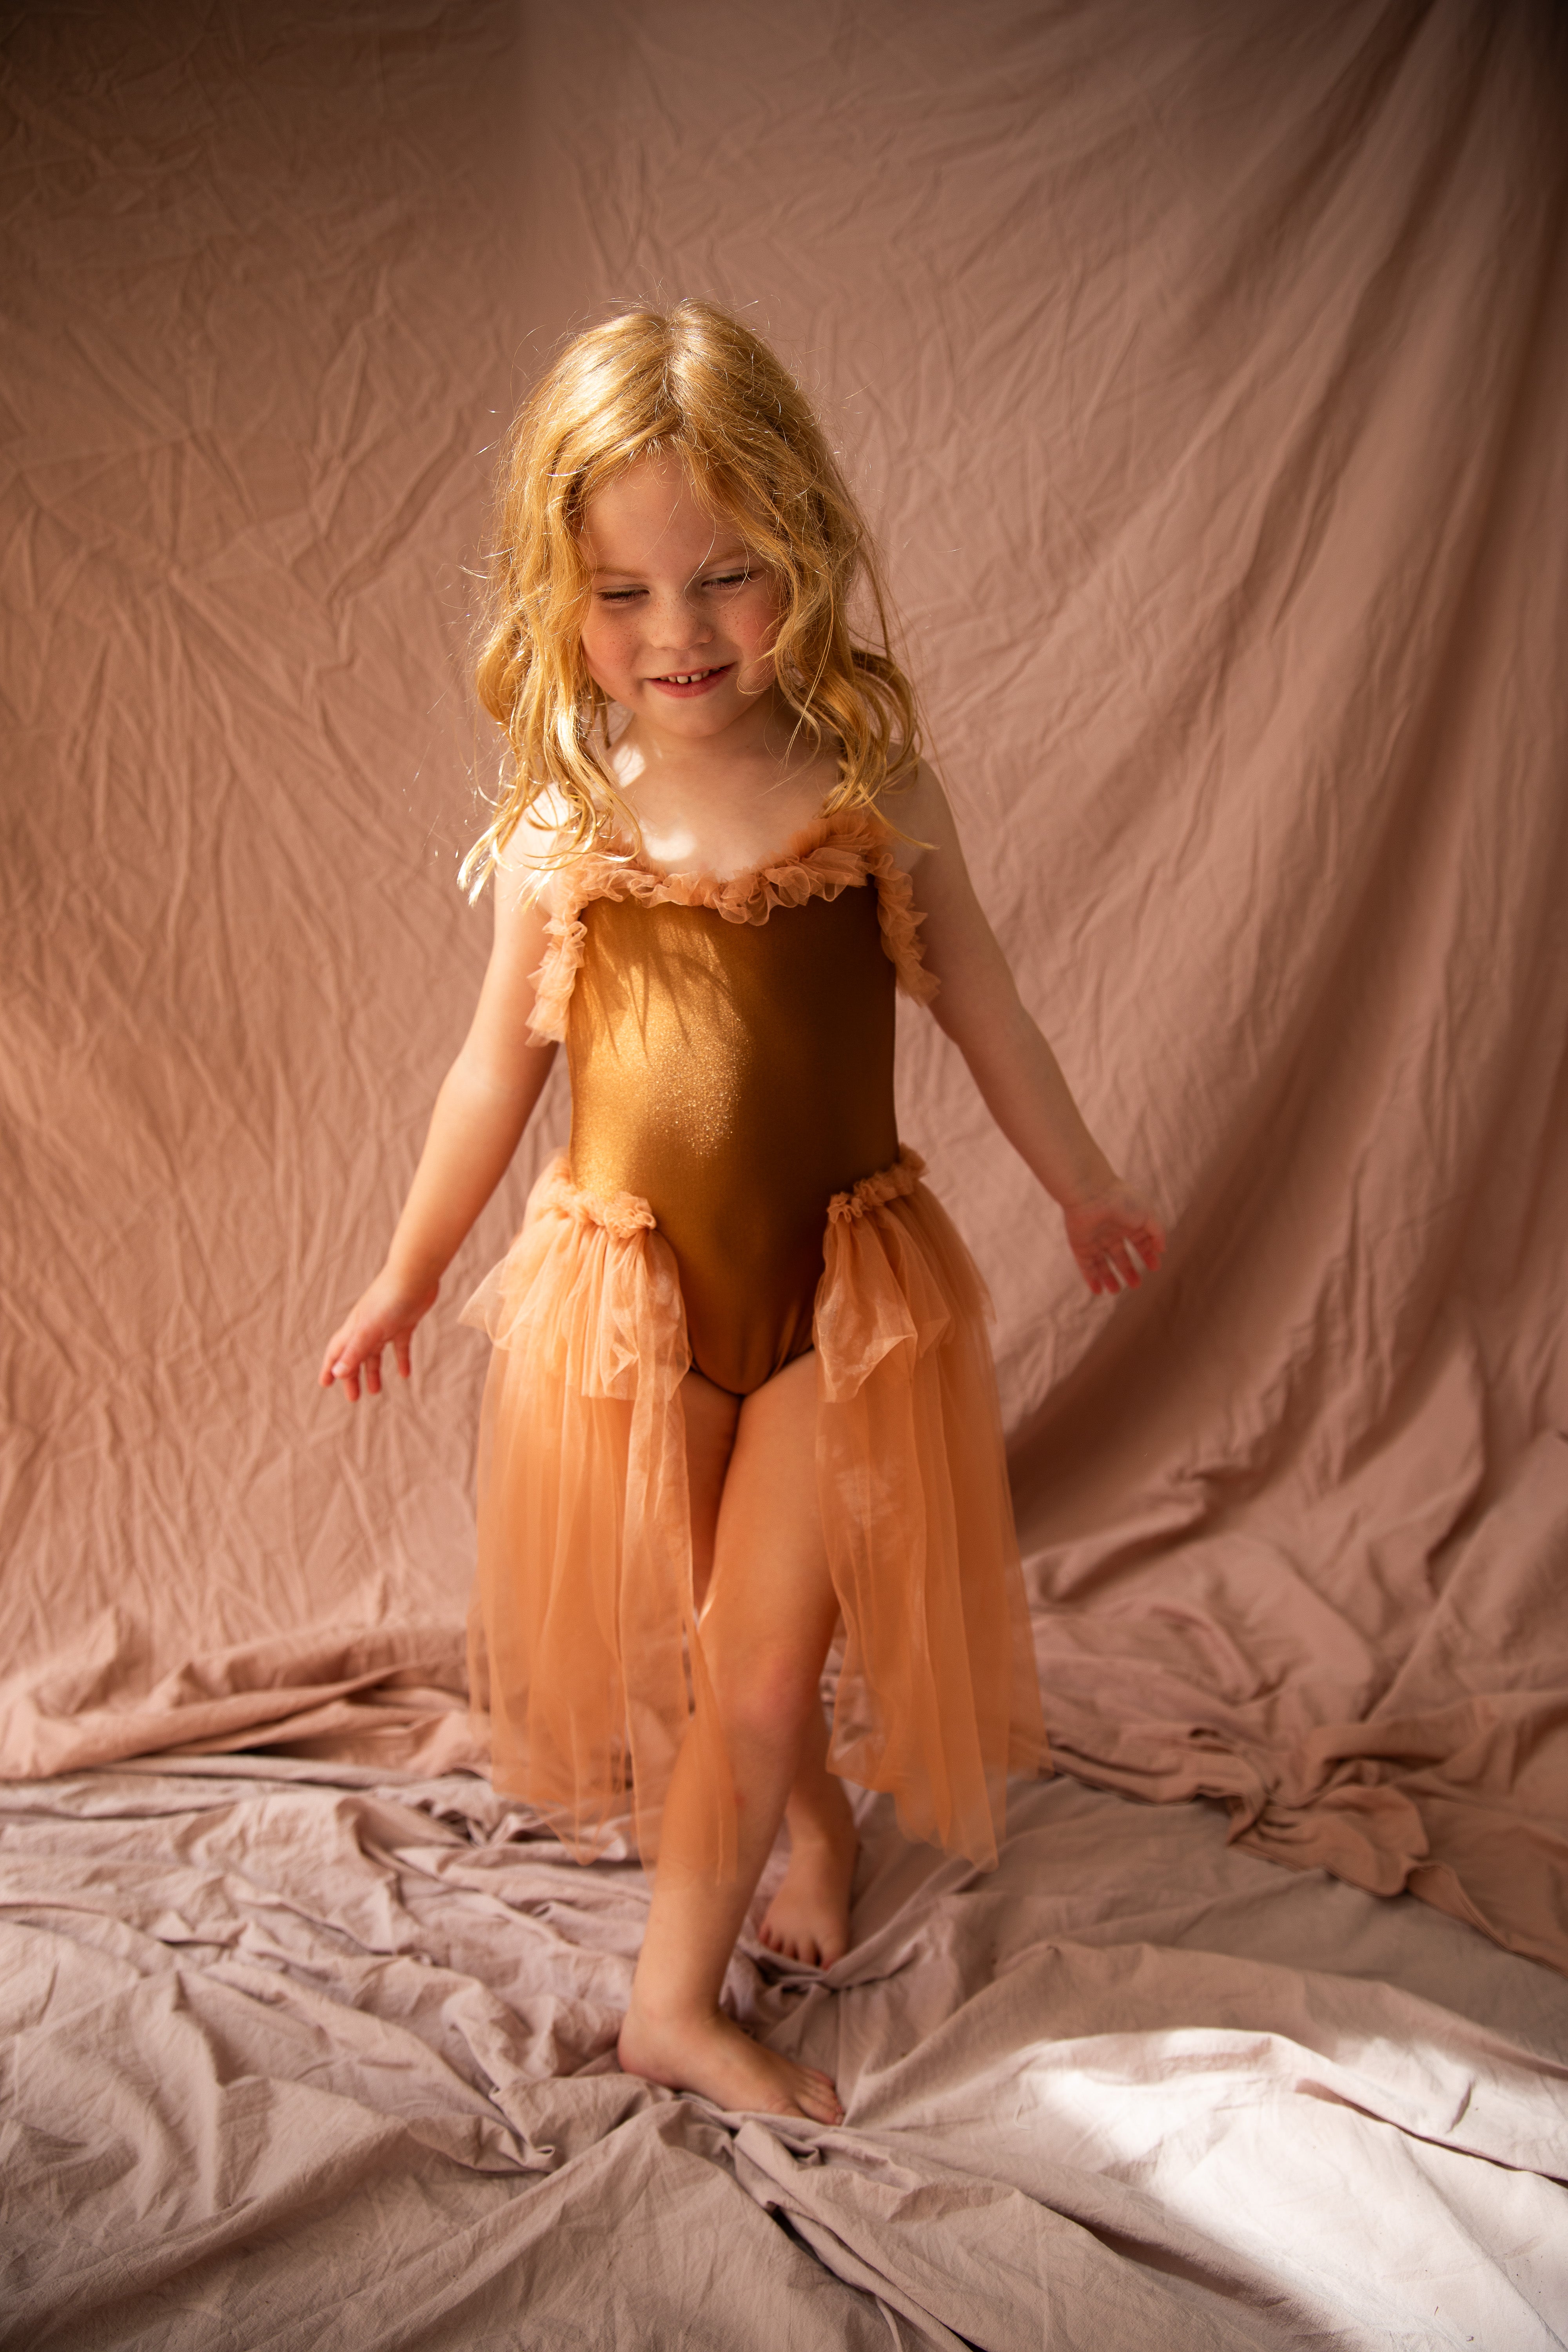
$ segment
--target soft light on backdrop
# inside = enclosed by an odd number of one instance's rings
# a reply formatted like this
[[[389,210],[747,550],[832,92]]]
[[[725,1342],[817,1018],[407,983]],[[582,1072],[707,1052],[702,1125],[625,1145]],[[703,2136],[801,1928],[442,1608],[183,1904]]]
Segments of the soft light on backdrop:
[[[1056,1750],[1074,1773],[1140,1795],[1216,1794],[1262,1852],[1435,1901],[1520,1950],[1568,1964],[1560,1796],[1568,1765],[1564,742],[1568,580],[1563,81],[1546,10],[1327,0],[1290,12],[1206,0],[973,5],[457,7],[367,3],[337,12],[156,7],[22,15],[10,44],[6,830],[5,1767],[24,1775],[156,1750],[227,1746],[435,1768],[473,1758],[460,1682],[481,1348],[454,1310],[504,1242],[563,1109],[558,1092],[447,1284],[409,1391],[354,1415],[312,1385],[326,1331],[375,1265],[480,973],[489,922],[454,887],[494,749],[473,718],[466,669],[496,436],[557,338],[615,299],[702,291],[755,319],[814,391],[883,539],[944,772],[997,929],[1098,1129],[1175,1220],[1170,1273],[1111,1311],[1079,1294],[1055,1223],[935,1030],[906,1033],[900,1117],[996,1286],[999,1356]]]

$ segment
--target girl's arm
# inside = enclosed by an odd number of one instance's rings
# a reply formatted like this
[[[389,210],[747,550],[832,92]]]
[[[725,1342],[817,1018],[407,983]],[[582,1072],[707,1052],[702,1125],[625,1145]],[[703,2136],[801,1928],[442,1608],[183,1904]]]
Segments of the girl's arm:
[[[545,918],[519,878],[496,872],[494,943],[470,1030],[438,1093],[424,1150],[384,1266],[330,1341],[319,1377],[323,1388],[341,1381],[351,1401],[358,1401],[362,1375],[369,1393],[380,1392],[382,1350],[391,1344],[402,1377],[409,1377],[411,1334],[437,1297],[440,1277],[509,1164],[548,1076],[556,1047],[531,1043],[527,1029],[534,1001],[533,978],[545,950]]]
[[[926,918],[921,936],[926,962],[942,982],[931,1009],[938,1023],[957,1044],[997,1125],[1063,1210],[1069,1244],[1092,1292],[1115,1292],[1158,1266],[1165,1246],[1163,1228],[1152,1204],[1119,1176],[1084,1122],[1054,1054],[1019,996],[1010,970],[973,889],[946,796],[925,768],[896,817],[901,831],[928,845],[910,870],[914,905]]]

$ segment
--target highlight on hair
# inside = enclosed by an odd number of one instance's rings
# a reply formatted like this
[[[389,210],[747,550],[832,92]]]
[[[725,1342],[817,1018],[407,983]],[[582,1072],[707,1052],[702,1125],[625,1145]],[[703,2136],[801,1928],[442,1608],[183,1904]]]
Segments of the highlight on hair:
[[[607,763],[607,700],[584,664],[580,640],[591,581],[579,540],[594,496],[641,457],[675,457],[686,467],[696,495],[736,527],[752,559],[776,575],[782,613],[773,648],[778,688],[815,755],[833,751],[840,775],[825,805],[831,811],[873,806],[881,792],[912,776],[921,751],[914,692],[893,654],[889,605],[870,536],[803,392],[760,338],[713,303],[685,299],[668,310],[631,308],[572,340],[522,406],[509,439],[501,476],[487,635],[476,672],[480,702],[506,732],[509,772],[491,821],[463,863],[460,879],[477,894],[531,809],[547,794],[553,818],[565,809],[555,854],[569,856],[631,820]],[[866,643],[850,616],[857,601],[872,627]]]

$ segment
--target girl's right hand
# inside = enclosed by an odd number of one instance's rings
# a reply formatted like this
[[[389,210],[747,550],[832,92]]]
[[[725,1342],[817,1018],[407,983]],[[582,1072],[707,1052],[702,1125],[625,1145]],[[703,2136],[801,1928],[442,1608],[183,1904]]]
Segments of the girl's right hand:
[[[1088,1287],[1095,1294],[1117,1295],[1121,1289],[1138,1286],[1143,1274],[1157,1271],[1168,1244],[1163,1222],[1144,1195],[1120,1178],[1115,1178],[1098,1192],[1063,1205],[1068,1238]]]
[[[362,1376],[368,1394],[380,1394],[382,1385],[381,1357],[388,1344],[393,1348],[400,1377],[406,1380],[411,1373],[410,1345],[414,1329],[437,1297],[438,1283],[433,1283],[423,1294],[412,1293],[395,1282],[384,1270],[365,1291],[328,1344],[320,1374],[320,1385],[329,1389],[340,1381],[351,1402],[359,1401]]]

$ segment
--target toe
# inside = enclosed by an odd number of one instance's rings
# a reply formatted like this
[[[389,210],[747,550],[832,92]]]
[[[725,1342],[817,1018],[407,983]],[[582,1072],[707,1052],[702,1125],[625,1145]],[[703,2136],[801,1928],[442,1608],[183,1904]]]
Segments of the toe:
[[[841,2119],[844,2111],[832,2078],[817,2069],[804,2069],[803,2091],[805,2096],[814,2102],[815,2106],[826,2114],[829,2119]]]

